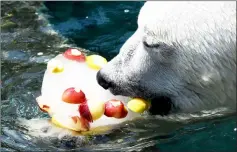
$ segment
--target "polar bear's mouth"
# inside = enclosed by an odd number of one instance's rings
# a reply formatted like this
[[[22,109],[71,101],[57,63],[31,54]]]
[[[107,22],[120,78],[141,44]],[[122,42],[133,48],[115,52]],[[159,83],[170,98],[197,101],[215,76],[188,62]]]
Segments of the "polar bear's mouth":
[[[151,115],[159,115],[164,116],[169,114],[173,108],[174,106],[170,98],[165,96],[158,96],[160,97],[153,98],[151,101],[151,105],[149,109],[150,110],[148,110]]]
[[[97,81],[99,85],[103,87],[105,90],[109,90],[113,95],[121,95],[126,96],[131,98],[134,97],[139,97],[139,96],[136,95],[140,95],[140,97],[141,98],[148,99],[151,101],[151,105],[149,109],[149,113],[152,115],[160,115],[165,116],[163,115],[168,115],[174,107],[170,97],[166,96],[157,96],[155,97],[150,94],[151,93],[146,93],[145,89],[141,87],[135,87],[138,89],[127,89],[131,87],[120,86],[122,85],[117,85],[111,81],[107,81],[109,80],[104,78],[106,77],[102,75],[101,72],[102,71],[99,71],[96,76]],[[135,90],[137,91],[134,91]],[[143,95],[145,96],[142,96]]]

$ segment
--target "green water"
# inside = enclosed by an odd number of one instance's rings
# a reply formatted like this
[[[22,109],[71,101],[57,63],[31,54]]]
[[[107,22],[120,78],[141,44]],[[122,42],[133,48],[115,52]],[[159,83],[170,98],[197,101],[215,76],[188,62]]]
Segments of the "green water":
[[[44,7],[41,2],[1,2],[1,9],[2,18],[1,27],[1,133],[1,151],[83,151],[121,151],[168,152],[180,152],[193,151],[197,152],[210,151],[214,152],[225,151],[237,151],[236,140],[236,117],[234,116],[186,125],[181,125],[174,122],[164,122],[154,117],[150,116],[143,120],[130,122],[118,129],[106,134],[90,137],[90,143],[79,144],[75,138],[67,139],[42,139],[32,137],[30,141],[27,137],[29,135],[23,131],[28,129],[24,128],[16,123],[17,118],[24,118],[28,119],[37,118],[44,118],[48,116],[44,114],[38,109],[34,99],[40,94],[42,80],[47,60],[61,52],[65,51],[67,45],[79,47],[98,53],[110,59],[118,53],[119,49],[126,40],[136,29],[137,16],[140,8],[144,2],[46,2]],[[59,35],[54,35],[43,32],[49,23],[54,30],[58,31]],[[38,19],[42,13],[47,20]],[[37,55],[40,51],[44,55]]]

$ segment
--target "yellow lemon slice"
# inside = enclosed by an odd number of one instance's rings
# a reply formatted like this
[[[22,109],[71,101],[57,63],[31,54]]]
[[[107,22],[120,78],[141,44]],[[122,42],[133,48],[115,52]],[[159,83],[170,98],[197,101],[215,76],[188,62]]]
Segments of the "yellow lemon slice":
[[[142,113],[149,108],[149,104],[150,106],[149,102],[148,102],[143,99],[139,98],[135,98],[131,100],[130,100],[127,105],[128,108],[132,111],[138,113]]]
[[[106,63],[107,65],[107,61],[104,57],[97,55],[91,55],[86,57],[86,62],[89,67],[93,69],[98,70],[102,68]]]

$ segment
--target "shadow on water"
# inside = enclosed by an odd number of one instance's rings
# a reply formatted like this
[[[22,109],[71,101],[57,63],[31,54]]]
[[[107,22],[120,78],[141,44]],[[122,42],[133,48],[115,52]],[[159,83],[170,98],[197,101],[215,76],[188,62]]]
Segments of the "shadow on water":
[[[174,151],[232,151],[236,150],[236,133],[233,128],[236,128],[236,117],[231,117],[205,122],[200,122],[190,125],[184,125],[177,122],[163,120],[149,116],[145,119],[124,123],[120,128],[116,128],[107,133],[91,136],[66,136],[61,138],[33,136],[30,134],[29,129],[23,125],[18,123],[19,118],[30,120],[34,118],[45,119],[49,117],[41,112],[36,105],[35,99],[40,93],[42,80],[47,61],[59,53],[64,51],[68,47],[75,47],[80,46],[82,51],[89,53],[93,52],[98,53],[110,59],[118,53],[120,47],[126,40],[136,29],[136,21],[139,10],[144,2],[52,2],[1,2],[1,92],[1,151],[98,151],[137,151],[152,152],[165,151],[169,152]]]

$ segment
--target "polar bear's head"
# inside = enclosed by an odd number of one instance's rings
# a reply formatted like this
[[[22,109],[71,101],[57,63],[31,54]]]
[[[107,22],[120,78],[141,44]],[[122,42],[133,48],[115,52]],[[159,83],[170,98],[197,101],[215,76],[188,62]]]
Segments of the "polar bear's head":
[[[97,77],[98,83],[103,87],[110,90],[114,94],[151,99],[152,103],[150,111],[155,114],[166,114],[177,111],[191,112],[205,109],[209,109],[220,106],[233,106],[236,102],[236,11],[236,2],[147,2],[140,11],[138,19],[138,28],[134,34],[130,37],[122,47],[118,55],[113,59],[102,69],[98,72]]]

